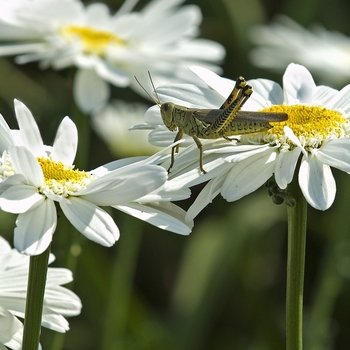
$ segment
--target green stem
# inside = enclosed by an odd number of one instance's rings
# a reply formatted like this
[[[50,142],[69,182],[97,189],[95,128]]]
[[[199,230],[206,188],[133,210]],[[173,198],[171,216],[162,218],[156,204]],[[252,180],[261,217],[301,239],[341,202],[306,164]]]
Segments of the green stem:
[[[23,342],[22,346],[24,350],[37,350],[39,345],[41,328],[42,314],[46,281],[49,257],[50,253],[50,247],[48,247],[42,254],[30,257],[28,283],[26,305],[23,336]]]
[[[307,203],[301,191],[296,177],[288,188],[290,194],[295,200],[295,207],[288,207],[288,245],[287,268],[287,280],[286,303],[286,350],[302,350],[303,301],[303,291],[304,279],[305,257],[306,235],[307,209]]]

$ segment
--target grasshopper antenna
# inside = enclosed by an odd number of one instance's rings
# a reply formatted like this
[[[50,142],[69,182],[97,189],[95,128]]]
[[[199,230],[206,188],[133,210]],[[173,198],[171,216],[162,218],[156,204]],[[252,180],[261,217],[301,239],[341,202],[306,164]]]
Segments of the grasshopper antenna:
[[[137,82],[140,86],[151,99],[152,101],[160,107],[161,106],[161,102],[159,97],[156,91],[151,75],[149,71],[148,72],[148,73],[151,83],[152,86],[157,99],[157,100],[148,92],[140,82],[136,76],[134,76]]]

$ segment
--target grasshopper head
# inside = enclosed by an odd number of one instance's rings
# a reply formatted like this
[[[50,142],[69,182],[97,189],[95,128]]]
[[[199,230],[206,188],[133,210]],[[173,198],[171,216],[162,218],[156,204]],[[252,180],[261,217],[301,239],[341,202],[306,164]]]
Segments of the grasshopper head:
[[[177,125],[175,124],[173,116],[173,112],[175,107],[175,104],[170,102],[167,102],[162,104],[161,103],[160,108],[161,116],[165,125],[170,131],[174,131],[177,129]]]

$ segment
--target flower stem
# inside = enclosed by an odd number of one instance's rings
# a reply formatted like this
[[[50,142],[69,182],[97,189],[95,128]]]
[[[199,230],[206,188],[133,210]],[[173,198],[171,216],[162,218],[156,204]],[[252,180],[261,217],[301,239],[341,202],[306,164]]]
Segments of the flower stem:
[[[41,328],[42,314],[47,272],[50,249],[49,246],[42,254],[30,257],[28,283],[25,315],[22,348],[26,350],[37,350],[39,344]]]
[[[295,200],[295,207],[288,207],[288,240],[287,273],[286,309],[286,350],[302,350],[303,302],[303,291],[304,279],[305,257],[306,235],[307,209],[307,203],[300,189],[297,178],[294,179],[288,188],[288,191]]]

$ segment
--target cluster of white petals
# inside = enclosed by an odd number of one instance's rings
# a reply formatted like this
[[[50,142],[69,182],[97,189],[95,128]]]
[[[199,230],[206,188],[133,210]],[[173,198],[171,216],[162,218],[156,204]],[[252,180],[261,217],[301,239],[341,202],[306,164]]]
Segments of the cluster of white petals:
[[[3,156],[0,161],[0,209],[7,212],[18,214],[14,236],[14,245],[20,252],[31,255],[41,254],[50,243],[57,224],[57,210],[58,206],[75,228],[88,238],[104,246],[112,246],[119,237],[119,230],[113,219],[101,206],[112,206],[161,228],[181,234],[189,234],[191,225],[184,223],[185,212],[173,203],[161,204],[172,199],[182,199],[189,196],[189,190],[180,190],[174,191],[166,188],[167,173],[165,169],[156,164],[163,158],[160,153],[149,158],[143,157],[124,159],[107,164],[88,172],[75,169],[73,163],[76,153],[78,138],[75,124],[68,117],[64,118],[59,127],[52,147],[44,145],[37,125],[29,109],[21,101],[15,100],[15,111],[20,130],[11,130],[0,115],[0,131]]]
[[[19,253],[16,249],[12,249],[6,240],[0,236],[0,278],[1,282],[0,287],[0,349],[2,344],[12,349],[21,349],[23,329],[23,324],[17,317],[23,318],[25,310],[27,285],[29,264],[30,257]],[[42,321],[42,326],[62,333],[69,330],[69,325],[65,317],[69,317],[79,315],[82,306],[79,297],[71,291],[61,286],[70,282],[74,279],[70,270],[63,268],[53,268],[49,267],[48,271],[46,287],[44,298]],[[54,262],[54,256],[51,254],[49,263]]]
[[[89,113],[104,105],[110,96],[109,83],[119,87],[130,86],[138,91],[142,91],[134,79],[135,74],[140,79],[147,76],[147,71],[151,71],[154,78],[159,82],[174,82],[185,78],[188,74],[187,65],[200,64],[215,70],[219,70],[217,64],[224,58],[225,50],[221,45],[213,41],[197,38],[202,17],[199,7],[194,5],[180,6],[185,0],[153,0],[138,12],[131,12],[137,1],[127,0],[115,14],[111,14],[107,6],[102,3],[95,3],[85,6],[80,0],[0,0],[0,55],[16,55],[16,62],[22,64],[38,60],[42,68],[51,67],[58,70],[75,65],[78,69],[74,83],[74,93],[77,104],[84,111]],[[147,84],[146,78],[143,84]]]
[[[182,188],[209,181],[188,211],[186,219],[191,220],[209,203],[219,194],[229,201],[235,201],[258,189],[273,175],[279,188],[285,189],[292,180],[296,171],[300,187],[308,203],[317,209],[326,210],[332,205],[336,192],[336,185],[332,174],[331,166],[350,173],[350,84],[339,91],[326,86],[317,86],[308,70],[301,65],[290,64],[283,76],[283,87],[273,81],[265,79],[255,79],[247,82],[253,87],[253,94],[245,104],[243,110],[256,111],[276,111],[288,113],[289,118],[286,122],[272,123],[274,127],[265,132],[235,137],[231,142],[223,139],[203,140],[205,175],[199,171],[199,151],[191,138],[187,136],[181,145],[185,146],[176,156],[174,166],[171,171],[168,182],[175,188]],[[221,77],[203,67],[190,68],[209,86],[205,87],[188,84],[165,85],[156,89],[162,102],[173,102],[186,107],[215,109],[219,108],[233,89],[235,82]],[[144,124],[134,128],[152,129],[149,137],[151,143],[165,146],[173,141],[176,133],[168,131],[162,121],[158,106],[152,106],[146,114]],[[296,165],[300,159],[300,167]],[[165,168],[170,163],[164,163]]]

